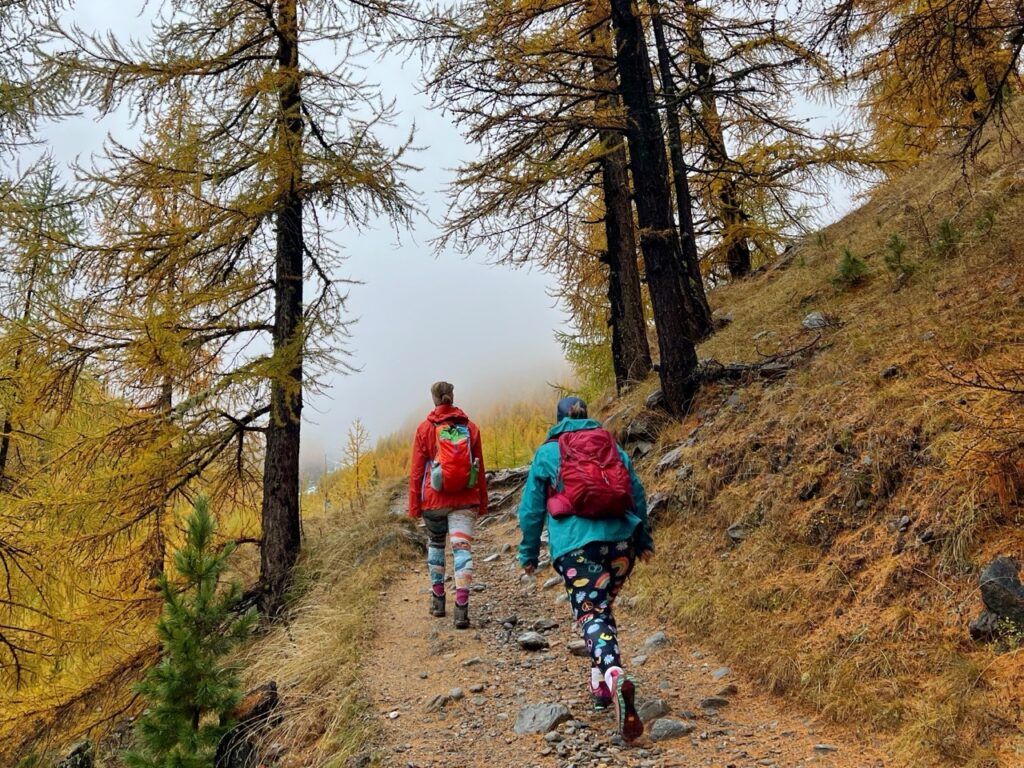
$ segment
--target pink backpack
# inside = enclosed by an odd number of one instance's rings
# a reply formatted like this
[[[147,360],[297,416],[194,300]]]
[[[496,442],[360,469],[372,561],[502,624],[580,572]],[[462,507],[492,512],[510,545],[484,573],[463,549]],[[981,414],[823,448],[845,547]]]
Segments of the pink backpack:
[[[560,465],[557,485],[562,487],[562,491],[554,491],[547,501],[547,510],[554,517],[573,515],[594,519],[601,519],[622,517],[633,508],[631,477],[620,455],[614,437],[605,428],[598,428],[562,433],[558,438]]]

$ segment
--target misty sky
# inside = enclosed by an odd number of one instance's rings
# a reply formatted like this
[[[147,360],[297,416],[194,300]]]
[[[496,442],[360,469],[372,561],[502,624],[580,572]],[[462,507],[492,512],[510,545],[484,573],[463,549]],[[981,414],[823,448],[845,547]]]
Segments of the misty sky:
[[[411,159],[422,170],[408,178],[429,216],[417,217],[412,231],[397,234],[387,226],[361,234],[337,230],[333,238],[344,247],[348,257],[343,276],[363,282],[350,288],[349,313],[357,320],[347,345],[359,374],[330,376],[323,394],[309,397],[304,414],[304,463],[310,471],[323,466],[325,452],[332,461],[338,457],[348,425],[359,416],[375,438],[394,430],[431,408],[428,387],[441,377],[456,384],[456,400],[476,407],[524,391],[535,392],[540,381],[564,381],[568,375],[553,334],[566,320],[547,293],[550,278],[537,271],[487,266],[487,252],[465,258],[452,253],[435,254],[430,243],[446,207],[444,188],[460,158],[473,156],[447,119],[429,107],[427,98],[417,92],[418,61],[404,62],[395,56],[373,65],[369,76],[380,83],[386,97],[397,99],[400,125],[382,132],[382,137],[398,145],[416,124],[415,145],[425,148]],[[90,114],[44,129],[42,138],[56,158],[65,163],[99,150],[108,131],[123,138],[129,136],[127,114],[100,122]],[[114,30],[118,35],[146,36],[149,16],[144,3],[125,0],[79,0],[70,16],[86,31]],[[445,312],[434,311],[440,301],[448,308]],[[462,308],[458,313],[449,311],[453,304]]]

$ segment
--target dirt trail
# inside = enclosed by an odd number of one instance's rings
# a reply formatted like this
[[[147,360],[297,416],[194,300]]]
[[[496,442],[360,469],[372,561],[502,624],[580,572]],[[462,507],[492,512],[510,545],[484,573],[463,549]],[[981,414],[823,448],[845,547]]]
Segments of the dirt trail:
[[[624,659],[646,654],[645,663],[626,665],[638,684],[639,699],[663,699],[671,711],[667,716],[694,724],[691,734],[653,743],[647,736],[637,745],[625,747],[613,733],[613,714],[592,712],[586,688],[587,660],[572,656],[566,645],[577,637],[560,586],[542,586],[555,572],[546,567],[533,585],[521,585],[515,555],[518,533],[515,520],[494,518],[479,531],[475,547],[476,581],[471,601],[471,630],[455,631],[450,616],[441,620],[428,616],[429,589],[425,563],[389,587],[376,640],[365,667],[366,687],[381,722],[382,738],[374,747],[380,765],[407,768],[469,768],[473,766],[585,768],[699,766],[825,766],[867,768],[886,764],[877,750],[851,742],[813,719],[787,712],[781,700],[772,698],[710,656],[668,634],[668,643],[657,648],[643,649],[644,640],[662,628],[630,612],[628,584],[617,608]],[[577,720],[558,726],[559,736],[517,735],[512,729],[521,706],[536,703],[564,703]],[[553,619],[559,625],[544,632],[550,644],[549,651],[521,651],[515,639],[541,619]],[[729,701],[716,712],[701,708],[702,699],[721,693]],[[460,688],[463,697],[445,701],[454,688]],[[501,621],[515,615],[515,627]]]

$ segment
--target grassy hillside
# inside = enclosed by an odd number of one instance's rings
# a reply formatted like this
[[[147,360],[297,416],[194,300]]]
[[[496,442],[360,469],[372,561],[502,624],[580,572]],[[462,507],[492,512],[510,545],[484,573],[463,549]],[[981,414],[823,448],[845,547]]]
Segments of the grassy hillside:
[[[702,358],[745,362],[810,346],[782,381],[708,385],[689,419],[665,429],[645,470],[651,491],[671,496],[658,535],[660,568],[644,569],[641,589],[647,610],[663,614],[780,692],[810,705],[831,719],[889,739],[904,765],[1020,765],[1024,760],[1021,708],[1024,698],[1024,662],[1016,648],[1002,654],[971,641],[966,624],[980,609],[977,571],[997,553],[1024,555],[1024,532],[1019,525],[1024,497],[1024,411],[1020,397],[964,384],[979,379],[1008,382],[1024,368],[1024,271],[1017,238],[1024,229],[1024,155],[1019,145],[990,146],[967,178],[956,163],[940,159],[873,193],[860,209],[793,248],[777,266],[710,295],[713,306],[734,320],[701,347]],[[653,380],[608,413],[624,424],[656,386]],[[656,473],[653,465],[664,450],[685,442],[679,470]],[[829,324],[820,330],[803,330],[801,320],[812,311],[824,312]],[[735,545],[725,531],[738,522],[746,538]]]

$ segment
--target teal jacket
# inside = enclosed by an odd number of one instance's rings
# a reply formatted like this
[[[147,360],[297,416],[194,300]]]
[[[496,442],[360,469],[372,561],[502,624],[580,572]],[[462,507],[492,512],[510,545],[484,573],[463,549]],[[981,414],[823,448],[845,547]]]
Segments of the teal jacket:
[[[620,518],[601,520],[589,519],[571,515],[557,518],[549,517],[546,508],[548,489],[557,483],[561,453],[557,441],[544,443],[536,452],[526,482],[519,509],[519,520],[522,536],[519,552],[520,565],[537,565],[542,531],[546,521],[549,532],[549,548],[552,561],[565,554],[593,542],[633,540],[638,552],[653,551],[654,547],[647,515],[647,505],[644,489],[627,454],[620,447],[619,452],[631,476],[635,510]],[[562,433],[599,427],[600,423],[591,419],[575,419],[565,418],[548,432],[549,441]]]

